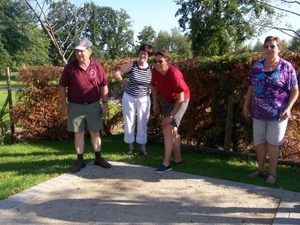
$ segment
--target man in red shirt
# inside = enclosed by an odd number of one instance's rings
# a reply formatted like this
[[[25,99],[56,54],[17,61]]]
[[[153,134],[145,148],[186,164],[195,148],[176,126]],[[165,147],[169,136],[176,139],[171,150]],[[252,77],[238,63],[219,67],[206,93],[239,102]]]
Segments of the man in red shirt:
[[[84,147],[84,140],[85,128],[89,131],[93,148],[95,153],[95,159],[94,164],[106,168],[112,167],[111,165],[101,157],[101,140],[99,131],[103,129],[103,125],[102,116],[106,115],[108,111],[108,107],[107,103],[108,99],[108,83],[103,68],[97,61],[89,58],[92,53],[92,44],[89,40],[83,39],[77,41],[75,47],[76,55],[76,59],[68,63],[65,67],[59,82],[59,94],[61,101],[63,115],[68,116],[67,125],[67,131],[74,132],[75,138],[75,150],[77,154],[77,160],[71,171],[74,173],[79,171],[86,166],[86,165],[83,159]],[[99,102],[100,98],[102,98],[102,108]]]
[[[164,160],[161,166],[154,172],[160,174],[172,170],[170,163],[170,158],[173,151],[174,157],[173,164],[182,164],[182,160],[180,150],[180,139],[178,133],[178,129],[181,120],[187,108],[189,101],[190,96],[190,92],[188,87],[184,81],[182,73],[176,68],[169,63],[170,59],[169,52],[163,50],[155,53],[155,65],[152,71],[152,82],[151,80],[153,103],[153,107],[154,113],[159,113],[157,101],[157,96],[159,92],[163,98],[163,117],[162,123],[164,138],[165,153]]]

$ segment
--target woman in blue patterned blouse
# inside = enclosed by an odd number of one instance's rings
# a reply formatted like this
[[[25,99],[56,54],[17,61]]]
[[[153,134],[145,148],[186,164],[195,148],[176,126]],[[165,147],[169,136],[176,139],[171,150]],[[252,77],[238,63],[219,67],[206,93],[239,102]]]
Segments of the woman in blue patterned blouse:
[[[268,155],[270,164],[270,168],[266,182],[271,183],[275,183],[277,176],[276,171],[279,155],[279,147],[282,143],[284,138],[289,118],[291,117],[291,109],[298,97],[298,83],[295,70],[291,63],[279,57],[279,53],[281,49],[280,40],[278,37],[268,36],[265,40],[263,45],[265,58],[258,61],[254,64],[250,78],[250,84],[246,96],[243,108],[244,117],[248,118],[252,117],[253,123],[253,137],[257,152],[258,164],[257,170],[250,174],[248,174],[248,177],[261,177],[266,175],[265,166],[266,156]]]

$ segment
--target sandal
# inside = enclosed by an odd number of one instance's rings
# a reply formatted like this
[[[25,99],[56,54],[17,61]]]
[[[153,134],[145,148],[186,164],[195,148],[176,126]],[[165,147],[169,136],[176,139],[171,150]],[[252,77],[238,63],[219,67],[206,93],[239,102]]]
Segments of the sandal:
[[[278,178],[272,174],[269,173],[269,175],[267,179],[266,180],[267,183],[274,184],[276,182],[276,178]]]
[[[252,173],[248,174],[247,177],[262,177],[266,175],[265,172],[266,171],[261,171],[257,169],[257,170]]]
[[[147,154],[146,150],[142,150],[140,151],[141,155],[148,156],[148,152]]]
[[[130,156],[134,154],[134,151],[129,149],[129,151],[125,154]]]

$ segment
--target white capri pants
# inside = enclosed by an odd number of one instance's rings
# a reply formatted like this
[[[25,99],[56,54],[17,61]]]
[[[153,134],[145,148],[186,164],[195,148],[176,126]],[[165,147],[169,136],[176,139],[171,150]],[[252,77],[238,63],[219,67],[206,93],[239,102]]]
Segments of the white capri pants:
[[[122,100],[122,106],[124,121],[124,142],[130,144],[128,143],[133,143],[135,139],[135,128],[137,125],[136,142],[139,144],[146,144],[147,142],[147,125],[149,118],[151,104],[150,97],[149,95],[144,97],[138,98],[136,98],[132,97],[125,92],[124,92]]]

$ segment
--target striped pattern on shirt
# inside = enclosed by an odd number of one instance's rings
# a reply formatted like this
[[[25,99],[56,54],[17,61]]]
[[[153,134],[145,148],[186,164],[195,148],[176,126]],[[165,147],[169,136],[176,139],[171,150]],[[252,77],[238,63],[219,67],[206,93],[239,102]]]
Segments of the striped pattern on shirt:
[[[141,69],[138,65],[137,61],[134,61],[133,64],[132,69],[129,75],[129,78],[128,85],[125,91],[127,94],[133,97],[137,98],[146,96],[150,94],[150,85],[152,73],[152,66],[150,65],[145,69]]]

